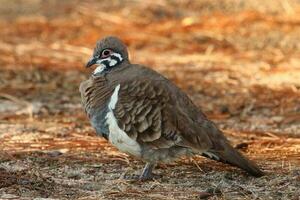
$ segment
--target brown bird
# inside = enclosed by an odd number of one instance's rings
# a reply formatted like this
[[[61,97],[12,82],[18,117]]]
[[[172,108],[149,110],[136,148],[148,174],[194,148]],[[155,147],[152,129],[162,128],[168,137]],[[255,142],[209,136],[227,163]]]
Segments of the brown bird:
[[[147,163],[139,179],[144,180],[152,178],[152,171],[156,164],[160,162],[169,162],[181,156],[192,156],[198,154],[215,160],[233,165],[245,170],[252,175],[258,177],[264,174],[257,166],[232,147],[221,131],[197,107],[184,92],[169,80],[160,74],[144,66],[130,63],[127,49],[123,42],[115,37],[107,37],[97,42],[92,58],[88,62],[86,67],[98,65],[89,79],[81,83],[80,89],[83,105],[92,125],[95,129],[98,135],[103,136],[121,151],[129,154],[141,159]]]

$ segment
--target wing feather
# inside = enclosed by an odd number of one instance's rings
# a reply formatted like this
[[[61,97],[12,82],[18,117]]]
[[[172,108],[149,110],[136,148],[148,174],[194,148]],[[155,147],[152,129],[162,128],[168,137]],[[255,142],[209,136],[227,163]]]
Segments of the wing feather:
[[[160,80],[154,80],[142,78],[135,78],[133,81],[127,80],[120,83],[120,87],[118,100],[114,114],[118,121],[120,127],[127,133],[129,137],[134,138],[140,142],[159,148],[168,148],[176,145],[194,148],[208,149],[212,144],[208,136],[208,132],[199,126],[198,122],[204,120],[204,115],[194,115],[195,111],[194,109],[191,116],[188,114],[190,108],[197,109],[191,102],[185,94],[183,93],[166,79]],[[180,95],[176,96],[173,95],[174,92]]]

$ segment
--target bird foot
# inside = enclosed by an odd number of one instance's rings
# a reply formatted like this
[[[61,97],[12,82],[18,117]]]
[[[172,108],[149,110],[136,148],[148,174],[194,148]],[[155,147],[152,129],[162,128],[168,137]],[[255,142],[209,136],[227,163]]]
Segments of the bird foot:
[[[121,178],[126,180],[133,181],[137,181],[139,179],[139,175],[135,174],[124,174]]]
[[[139,176],[139,180],[141,181],[145,181],[158,179],[162,178],[162,175],[158,175],[158,174],[151,173],[151,175],[146,175],[146,176],[142,174],[142,175]]]
[[[126,174],[122,177],[123,179],[131,181],[137,181],[142,182],[149,181],[161,178],[163,176],[155,174],[151,173],[153,174],[149,175],[146,176],[142,174],[143,175],[131,174],[126,175],[128,174]]]
[[[159,175],[153,174],[152,171],[155,166],[155,164],[149,163],[147,163],[144,168],[141,175],[137,176],[139,175],[133,174],[134,175],[129,175],[129,176],[125,174],[123,177],[123,178],[128,180],[129,177],[129,180],[142,181],[140,182],[151,180],[157,179],[162,177]]]

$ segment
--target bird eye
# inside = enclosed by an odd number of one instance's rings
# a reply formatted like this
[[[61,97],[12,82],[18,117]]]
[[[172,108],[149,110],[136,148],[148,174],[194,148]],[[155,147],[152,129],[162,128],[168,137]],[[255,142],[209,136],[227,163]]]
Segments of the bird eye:
[[[100,57],[107,57],[111,54],[111,50],[106,49],[102,51],[102,56]]]

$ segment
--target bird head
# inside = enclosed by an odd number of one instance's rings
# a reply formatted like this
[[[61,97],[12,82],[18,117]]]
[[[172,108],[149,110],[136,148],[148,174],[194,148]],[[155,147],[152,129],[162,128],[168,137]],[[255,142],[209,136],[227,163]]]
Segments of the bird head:
[[[128,62],[128,52],[126,47],[124,43],[119,39],[117,37],[109,36],[97,42],[96,46],[94,50],[92,58],[90,59],[86,65],[87,69],[88,68],[94,65],[97,65],[96,69],[94,70],[93,75],[96,75],[101,74],[121,65],[121,63]]]

